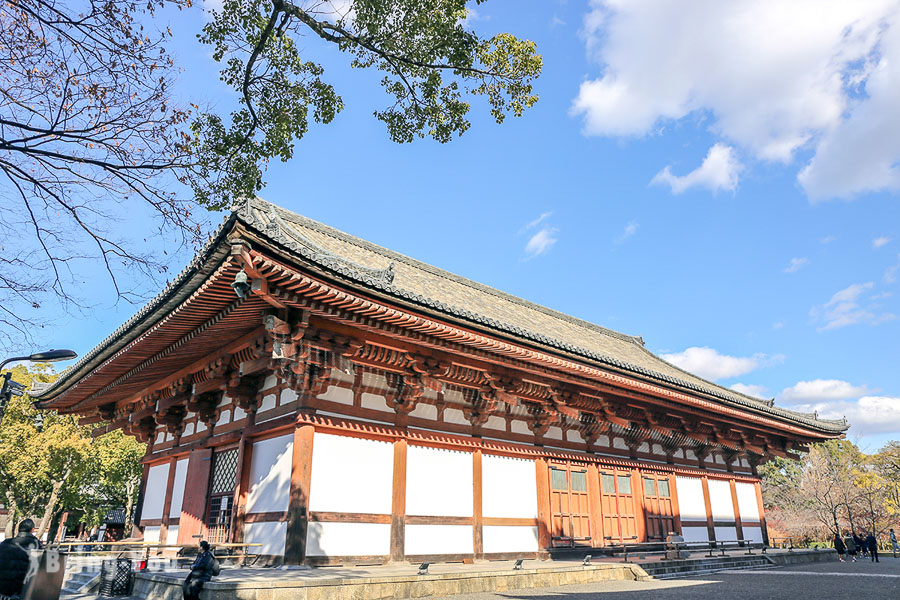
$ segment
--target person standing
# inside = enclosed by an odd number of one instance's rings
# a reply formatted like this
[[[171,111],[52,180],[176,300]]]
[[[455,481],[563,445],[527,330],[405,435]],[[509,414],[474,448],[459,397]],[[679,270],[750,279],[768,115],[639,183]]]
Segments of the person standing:
[[[867,551],[867,548],[862,537],[855,533],[855,530],[852,534],[852,537],[857,550],[861,554],[864,559]]]
[[[839,560],[842,562],[845,562],[844,556],[846,552],[846,547],[839,533],[835,533],[833,541],[834,547],[839,556]]]
[[[880,562],[878,555],[877,540],[875,536],[874,537],[874,532],[870,531],[867,536],[865,541],[869,554],[871,558],[872,562]]]
[[[210,551],[210,547],[208,542],[204,540],[200,542],[200,551],[190,568],[191,570],[183,584],[183,594],[184,600],[199,600],[199,595],[204,583],[210,580],[214,574],[213,572],[215,559]]]
[[[900,545],[898,542],[894,529],[890,529],[890,540],[894,557],[896,557],[899,552],[900,554]]]
[[[851,558],[852,562],[856,563],[857,547],[854,539],[856,536],[852,535],[848,535],[845,540],[845,544],[849,555]]]
[[[30,553],[13,540],[17,538],[9,538],[0,543],[0,596],[15,598],[20,597],[23,591],[24,583],[30,568]]]

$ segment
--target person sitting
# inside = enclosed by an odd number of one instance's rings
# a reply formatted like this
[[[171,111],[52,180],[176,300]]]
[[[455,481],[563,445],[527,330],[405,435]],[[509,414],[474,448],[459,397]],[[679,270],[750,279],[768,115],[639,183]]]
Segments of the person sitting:
[[[29,552],[16,543],[14,538],[9,538],[0,543],[0,596],[19,598],[23,591],[24,583],[30,568],[30,557]]]
[[[11,540],[27,551],[42,549],[42,545],[38,538],[32,533],[35,527],[34,521],[30,518],[26,518],[18,525],[18,534]]]
[[[210,551],[210,546],[208,542],[204,540],[200,542],[200,551],[190,568],[191,570],[183,584],[183,594],[184,600],[199,600],[199,595],[204,583],[211,580],[213,574],[215,559]]]

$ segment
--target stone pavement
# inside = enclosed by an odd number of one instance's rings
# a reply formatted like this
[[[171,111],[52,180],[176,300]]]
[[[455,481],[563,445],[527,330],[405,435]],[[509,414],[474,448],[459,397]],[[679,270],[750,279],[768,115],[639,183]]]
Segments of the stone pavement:
[[[445,597],[451,600],[601,600],[614,597],[626,600],[741,600],[808,599],[881,598],[900,599],[900,560],[887,555],[878,563],[863,561],[852,563],[831,562],[803,564],[754,571],[727,571],[695,578],[664,581],[613,581],[596,584],[580,585]]]

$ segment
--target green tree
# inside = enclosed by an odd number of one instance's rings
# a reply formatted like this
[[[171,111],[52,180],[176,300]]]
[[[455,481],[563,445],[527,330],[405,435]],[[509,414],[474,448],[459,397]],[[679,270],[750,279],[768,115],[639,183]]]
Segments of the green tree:
[[[510,114],[518,116],[538,100],[531,85],[543,66],[534,44],[506,33],[480,37],[466,20],[467,8],[485,0],[227,0],[199,37],[223,66],[221,79],[238,93],[240,107],[228,116],[204,111],[171,95],[179,70],[168,50],[171,32],[153,21],[164,8],[189,9],[194,0],[6,0],[0,13],[0,192],[7,210],[0,226],[5,251],[0,258],[0,346],[13,347],[42,323],[40,307],[49,301],[78,307],[79,262],[99,260],[107,269],[120,297],[130,301],[138,297],[117,283],[122,273],[165,274],[166,260],[159,253],[140,251],[136,241],[117,235],[115,221],[135,214],[135,201],[151,208],[163,230],[180,232],[182,240],[200,242],[204,236],[201,205],[218,210],[263,188],[263,172],[269,160],[287,161],[312,122],[330,123],[345,105],[326,75],[320,58],[336,49],[356,68],[381,74],[388,105],[374,113],[397,143],[427,136],[444,143],[469,129],[469,98],[482,97],[497,123]],[[178,180],[194,192],[185,194],[174,182]]]
[[[37,420],[38,411],[33,407],[31,398],[27,395],[10,400],[0,428],[0,486],[11,515],[7,530],[10,535],[14,523],[27,515],[38,518],[38,536],[48,530],[53,519],[64,510],[80,509],[96,522],[107,508],[118,506],[133,507],[141,474],[140,460],[146,447],[118,431],[96,438],[91,436],[91,428],[79,425],[76,417],[58,414],[54,411],[40,411],[41,421]],[[12,368],[13,379],[29,387],[35,382],[50,382],[57,377],[49,365],[20,366]]]

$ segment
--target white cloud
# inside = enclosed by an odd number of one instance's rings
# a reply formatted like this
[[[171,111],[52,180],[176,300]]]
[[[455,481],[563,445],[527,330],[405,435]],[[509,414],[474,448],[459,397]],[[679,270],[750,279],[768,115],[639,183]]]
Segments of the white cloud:
[[[551,249],[559,239],[555,236],[559,229],[547,227],[543,227],[528,240],[524,250],[530,259],[545,253]]]
[[[783,321],[779,321],[774,323],[773,322],[772,329],[775,330],[779,330],[783,328],[784,327],[784,323]]]
[[[791,387],[784,389],[781,394],[781,399],[790,404],[809,404],[821,402],[849,399],[867,393],[868,389],[864,386],[855,386],[846,381],[838,380],[815,379],[810,381],[801,381]]]
[[[886,283],[891,284],[895,283],[898,279],[898,271],[900,271],[900,264],[889,267],[885,272],[883,278]]]
[[[651,184],[668,185],[672,193],[678,195],[691,188],[706,188],[715,193],[721,190],[734,191],[738,183],[738,176],[743,167],[734,155],[733,149],[725,144],[717,143],[711,147],[702,163],[698,168],[683,176],[673,175],[668,165],[651,179]]]
[[[881,236],[873,239],[872,244],[873,248],[877,249],[882,247],[890,243],[891,239],[889,236]]]
[[[639,227],[638,223],[634,221],[630,221],[624,228],[622,232],[615,240],[615,242],[620,244],[623,243],[635,235]]]
[[[798,258],[794,257],[796,258],[792,258],[788,266],[783,269],[783,272],[788,273],[794,273],[796,272],[805,266],[810,262],[808,258],[804,257]]]
[[[660,354],[663,359],[689,372],[713,381],[747,374],[763,366],[783,361],[784,357],[780,355],[771,356],[763,354],[757,354],[751,357],[737,357],[720,354],[714,349],[707,347],[690,347],[682,352],[676,353]]]
[[[521,233],[534,228],[547,219],[554,213],[552,211],[548,211],[543,213],[538,217],[532,221],[526,224],[520,232]]]
[[[769,394],[768,390],[765,386],[753,384],[736,383],[729,387],[736,391],[756,398],[763,399],[767,398]]]
[[[810,198],[850,197],[866,191],[900,189],[900,111],[896,111],[896,98],[900,97],[900,13],[896,0],[850,2],[807,0],[762,3],[751,0],[712,3],[700,0],[660,3],[653,0],[592,0],[582,31],[589,54],[602,65],[602,76],[583,81],[570,111],[583,119],[586,135],[639,137],[655,133],[686,117],[705,122],[714,134],[760,159],[790,162],[800,148],[812,148],[813,156],[797,177]]]
[[[837,237],[834,235],[829,235],[824,237],[823,237],[819,240],[821,244],[826,245],[831,243],[837,240]]]
[[[900,397],[892,396],[864,396],[856,400],[843,400],[815,402],[793,406],[790,409],[810,413],[815,412],[819,418],[830,419],[839,419],[846,417],[850,426],[852,434],[866,435],[891,433],[896,434],[900,433]]]
[[[898,317],[893,313],[880,311],[878,305],[872,302],[878,299],[869,293],[874,286],[873,282],[854,284],[837,292],[824,305],[813,307],[810,312],[810,316],[816,321],[820,323],[819,331],[829,330],[862,323],[874,325],[893,320]]]

